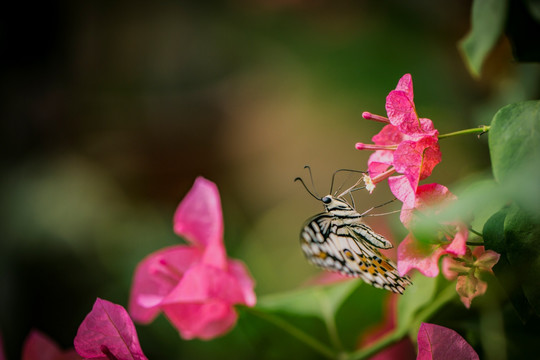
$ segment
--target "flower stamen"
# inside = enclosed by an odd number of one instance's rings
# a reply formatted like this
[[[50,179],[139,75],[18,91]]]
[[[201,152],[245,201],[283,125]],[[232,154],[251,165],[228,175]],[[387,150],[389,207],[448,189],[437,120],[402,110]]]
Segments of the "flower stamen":
[[[386,117],[370,113],[371,112],[363,112],[362,115],[363,118],[367,120],[371,120],[389,124],[390,122],[390,120]]]

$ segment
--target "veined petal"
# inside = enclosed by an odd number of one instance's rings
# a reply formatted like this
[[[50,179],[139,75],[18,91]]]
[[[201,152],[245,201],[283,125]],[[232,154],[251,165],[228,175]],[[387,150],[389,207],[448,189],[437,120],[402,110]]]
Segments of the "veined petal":
[[[92,311],[88,314],[79,327],[74,342],[77,353],[87,359],[102,359],[113,358],[106,355],[110,355],[117,359],[128,360],[147,360],[141,349],[135,327],[131,319],[125,309],[121,306],[98,298],[94,304]]]
[[[396,145],[400,143],[404,138],[404,134],[402,134],[396,126],[390,124],[383,127],[380,132],[373,136],[372,140],[375,144],[382,145]]]
[[[414,98],[413,85],[412,78],[411,74],[407,73],[401,77],[395,89],[395,90],[404,92],[410,101],[413,102]]]
[[[394,90],[389,93],[386,99],[386,109],[390,122],[393,126],[397,127],[400,132],[406,135],[413,135],[420,132],[420,124],[418,116],[417,116],[414,104],[409,98],[407,94],[402,91]]]
[[[456,290],[460,296],[462,303],[468,308],[470,308],[471,303],[474,298],[478,296],[483,295],[487,290],[487,283],[478,279],[473,274],[460,276],[459,275],[456,286]]]

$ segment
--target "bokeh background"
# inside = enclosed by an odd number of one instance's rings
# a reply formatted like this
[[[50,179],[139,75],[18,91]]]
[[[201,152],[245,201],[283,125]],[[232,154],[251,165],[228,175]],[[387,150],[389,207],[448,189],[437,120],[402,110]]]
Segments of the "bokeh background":
[[[199,174],[217,183],[221,193],[225,220],[225,240],[229,255],[244,260],[256,280],[258,296],[296,289],[319,272],[306,263],[297,242],[302,222],[323,208],[293,178],[307,175],[303,165],[311,165],[318,192],[327,192],[333,171],[341,168],[364,169],[369,153],[354,150],[355,142],[368,142],[382,125],[361,119],[362,111],[384,114],[385,97],[404,73],[412,73],[419,115],[432,119],[441,134],[488,123],[501,105],[529,97],[538,82],[533,69],[513,63],[509,45],[503,39],[487,62],[481,80],[470,77],[456,44],[469,30],[471,1],[305,1],[301,0],[159,1],[53,1],[47,2],[15,1],[1,12],[1,123],[0,326],[8,359],[19,359],[22,342],[32,328],[45,332],[64,348],[71,347],[78,326],[98,296],[126,306],[134,267],[147,253],[182,241],[172,233],[172,214]],[[263,321],[241,322],[231,334],[212,342],[183,341],[162,316],[152,326],[137,326],[143,350],[150,359],[216,358],[227,351],[241,358],[280,358],[284,347],[297,358],[313,358],[312,352]],[[449,186],[490,168],[486,140],[473,135],[441,141],[443,160],[430,179]],[[376,321],[381,312],[381,291],[367,289],[355,299],[376,310],[354,320],[366,326]],[[378,231],[399,237],[400,227],[396,214],[374,220]],[[371,196],[359,196],[358,208],[369,208],[392,198],[382,187]]]

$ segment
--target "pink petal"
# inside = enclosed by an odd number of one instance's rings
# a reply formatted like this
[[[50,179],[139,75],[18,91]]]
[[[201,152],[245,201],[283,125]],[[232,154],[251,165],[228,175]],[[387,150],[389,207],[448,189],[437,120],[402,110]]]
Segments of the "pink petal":
[[[412,77],[411,75],[407,73],[401,77],[395,89],[395,90],[404,92],[407,96],[410,101],[412,102],[414,97],[413,86]]]
[[[399,274],[402,276],[406,275],[412,268],[419,270],[424,275],[428,277],[436,277],[439,273],[438,263],[439,259],[445,252],[439,245],[425,244],[418,241],[410,234],[398,245],[398,259],[397,266]]]
[[[400,221],[407,227],[413,217],[413,212],[416,200],[416,194],[415,189],[412,188],[410,183],[407,178],[403,175],[399,176],[393,176],[388,179],[388,183],[391,191],[395,197],[403,203],[402,209],[400,215]]]
[[[185,274],[177,286],[167,295],[162,304],[165,305],[177,303],[200,303],[216,299],[231,304],[236,304],[243,303],[244,299],[244,294],[236,278],[227,272],[218,268],[202,264],[198,264],[191,267]]]
[[[396,145],[400,143],[404,139],[404,135],[400,132],[398,128],[390,124],[383,127],[380,132],[372,137],[373,142],[378,145]]]
[[[0,360],[6,360],[5,352],[4,349],[2,333],[0,331]]]
[[[471,346],[455,331],[442,326],[426,323],[422,323],[419,330],[417,339],[418,345],[418,360],[452,360],[456,359],[465,360],[477,360],[479,357]]]
[[[412,187],[406,176],[402,175],[400,176],[394,176],[388,179],[389,186],[392,193],[395,197],[403,203],[403,207],[407,209],[413,209],[415,205],[416,199],[416,189]]]
[[[465,276],[460,276],[456,285],[456,289],[458,293],[463,304],[468,308],[470,308],[471,303],[474,298],[481,295],[485,294],[487,290],[487,283],[476,278],[472,280]],[[461,282],[460,281],[461,278],[465,278]],[[475,277],[471,275],[470,277]],[[464,283],[467,282],[467,284]]]
[[[433,137],[424,137],[417,141],[402,141],[398,146],[394,153],[394,161],[393,163],[399,173],[406,175],[411,184],[412,187],[416,189],[419,181],[431,175],[433,169],[441,160],[441,155],[437,139]]]
[[[409,337],[407,337],[385,348],[368,359],[373,360],[397,360],[395,359],[404,360],[412,360],[416,359],[416,352],[415,347]]]
[[[441,269],[444,276],[449,280],[454,280],[460,275],[470,270],[470,268],[465,266],[462,261],[456,261],[453,257],[447,256],[442,259],[442,265]]]
[[[435,129],[432,120],[425,118],[420,118],[419,121],[420,121],[420,125],[421,133],[426,136],[438,137],[438,130]]]
[[[230,273],[237,281],[240,287],[241,291],[243,295],[243,299],[242,303],[250,307],[255,305],[256,301],[256,296],[254,290],[255,283],[247,268],[243,262],[235,260],[230,260],[228,264],[228,268]]]
[[[62,355],[62,353],[60,349],[54,341],[44,334],[34,329],[28,336],[25,341],[23,347],[22,360],[53,360]]]
[[[466,243],[468,236],[468,230],[465,224],[460,224],[457,226],[458,230],[454,237],[449,245],[445,246],[445,252],[454,256],[458,257],[466,254],[468,248],[467,247]]]
[[[98,298],[94,304],[92,311],[88,314],[81,324],[74,340],[75,348],[78,354],[87,359],[107,359],[106,353],[110,353],[119,360],[140,360],[147,359],[141,349],[135,328],[132,321],[127,312],[122,306]]]
[[[415,208],[425,208],[439,206],[443,205],[447,201],[452,201],[456,199],[456,196],[451,193],[448,188],[442,185],[436,183],[426,184],[419,186],[416,192],[417,194]]]
[[[207,265],[214,266],[221,269],[226,269],[227,259],[226,250],[224,244],[222,240],[210,243],[205,247],[203,255],[201,262]]]
[[[178,304],[170,304],[163,307],[164,312],[171,322],[178,330],[182,338],[187,339],[198,338],[208,340],[224,334],[230,330],[235,324],[237,319],[237,315],[233,307],[228,303],[217,300],[213,300],[205,303]]]
[[[476,258],[475,264],[479,269],[487,271],[491,271],[492,267],[499,261],[501,255],[492,250],[488,250]],[[484,248],[482,247],[477,247],[482,249]]]
[[[81,360],[81,357],[73,349],[65,351],[61,350],[54,341],[44,334],[36,330],[32,330],[31,332],[24,342],[22,356],[22,360]],[[0,360],[6,360],[3,358],[0,353]]]
[[[412,135],[420,133],[420,123],[413,102],[404,91],[394,90],[389,93],[386,99],[386,109],[391,125],[397,127],[400,132],[407,135]]]
[[[369,174],[372,179],[379,175],[383,173],[392,165],[393,161],[393,151],[385,150],[378,150],[371,154],[368,160],[368,168]]]
[[[137,322],[147,323],[153,320],[159,311],[159,306],[165,297],[175,288],[184,272],[193,264],[199,262],[202,255],[200,249],[187,246],[177,245],[160,250],[149,255],[140,262],[135,271],[128,308],[131,315]]]
[[[223,223],[220,196],[216,185],[212,182],[202,177],[198,177],[195,181],[194,185],[179,205],[174,215],[174,229],[175,233],[186,238],[189,241],[196,245],[205,246],[213,242],[222,242],[223,236]]]

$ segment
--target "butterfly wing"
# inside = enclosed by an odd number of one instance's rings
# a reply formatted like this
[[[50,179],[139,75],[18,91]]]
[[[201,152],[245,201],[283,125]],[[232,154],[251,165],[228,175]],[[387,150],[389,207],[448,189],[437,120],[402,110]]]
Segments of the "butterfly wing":
[[[335,271],[347,276],[360,278],[374,287],[386,289],[398,293],[403,293],[405,287],[411,283],[409,278],[399,276],[395,264],[364,239],[354,230],[354,226],[346,225],[339,219],[328,213],[321,213],[308,220],[301,233],[301,246],[304,253],[309,262],[326,270]]]

